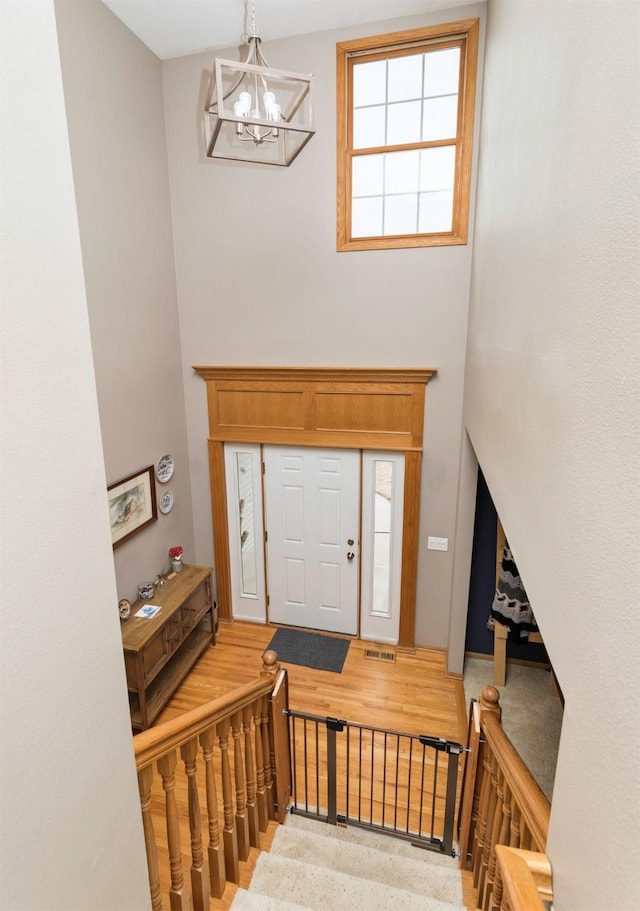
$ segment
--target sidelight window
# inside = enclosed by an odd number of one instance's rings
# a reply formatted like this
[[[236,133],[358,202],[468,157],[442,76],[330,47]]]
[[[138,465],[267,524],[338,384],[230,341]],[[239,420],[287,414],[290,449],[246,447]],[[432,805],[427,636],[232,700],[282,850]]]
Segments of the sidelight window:
[[[264,623],[266,619],[266,599],[264,557],[264,535],[261,482],[262,476],[262,463],[260,446],[256,444],[239,445],[228,442],[225,446],[225,461],[227,518],[230,540],[229,556],[232,600],[235,617]]]
[[[402,547],[402,528],[404,493],[404,455],[400,453],[386,453],[366,451],[363,456],[362,490],[362,580],[361,637],[394,643],[398,641]]]

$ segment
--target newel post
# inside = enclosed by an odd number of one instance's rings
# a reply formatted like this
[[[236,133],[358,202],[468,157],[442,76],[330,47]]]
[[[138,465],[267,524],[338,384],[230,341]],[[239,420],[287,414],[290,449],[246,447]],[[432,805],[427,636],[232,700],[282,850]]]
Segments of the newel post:
[[[466,747],[468,751],[465,763],[462,804],[460,808],[458,833],[460,850],[460,866],[464,869],[471,869],[474,865],[479,833],[479,817],[483,799],[484,767],[482,756],[481,732],[480,723],[482,714],[486,712],[496,713],[500,718],[499,693],[495,686],[484,687],[479,701],[474,701],[471,706]]]
[[[266,650],[262,656],[263,665],[260,675],[264,677],[271,677],[275,678],[280,670],[280,666],[277,653],[272,650]]]
[[[291,769],[288,708],[288,679],[286,669],[281,669],[276,651],[268,650],[263,653],[263,669],[260,676],[273,677],[273,688],[271,693],[269,719],[270,724],[269,743],[272,760],[271,764],[275,781],[275,812],[277,821],[283,824],[291,795]]]
[[[479,704],[481,716],[487,713],[492,713],[496,715],[498,721],[501,721],[501,716],[502,710],[499,702],[500,694],[497,688],[491,685],[487,685],[483,689],[480,696]]]
[[[498,801],[497,784],[497,759],[485,741],[481,741],[480,755],[481,759],[478,771],[479,786],[475,788],[479,795],[477,817],[475,825],[473,855],[474,887],[478,889],[479,898],[484,892],[485,881],[495,837],[493,830],[494,817]],[[493,714],[500,723],[501,719],[501,708],[499,704],[499,692],[494,686],[488,685],[483,688],[479,702],[480,726],[484,715]]]

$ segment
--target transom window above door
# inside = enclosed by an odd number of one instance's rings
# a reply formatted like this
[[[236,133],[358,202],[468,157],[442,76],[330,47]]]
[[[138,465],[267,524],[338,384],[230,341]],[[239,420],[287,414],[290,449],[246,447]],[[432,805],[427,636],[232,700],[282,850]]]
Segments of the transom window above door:
[[[338,44],[338,251],[466,243],[467,236],[472,137],[476,74],[478,19]]]

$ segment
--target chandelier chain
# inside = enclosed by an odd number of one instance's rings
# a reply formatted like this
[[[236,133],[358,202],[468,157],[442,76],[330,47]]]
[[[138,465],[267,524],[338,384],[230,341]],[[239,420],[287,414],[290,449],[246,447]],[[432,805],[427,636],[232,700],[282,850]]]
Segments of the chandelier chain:
[[[258,38],[258,31],[256,23],[256,8],[255,0],[251,0],[251,7],[249,10],[249,0],[243,0],[243,31],[241,35],[241,44],[250,44],[252,39]]]

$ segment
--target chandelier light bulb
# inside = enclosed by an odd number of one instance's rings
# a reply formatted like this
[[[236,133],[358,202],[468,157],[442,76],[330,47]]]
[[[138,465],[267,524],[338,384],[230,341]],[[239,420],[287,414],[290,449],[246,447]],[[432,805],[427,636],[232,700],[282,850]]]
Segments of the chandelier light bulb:
[[[239,94],[239,99],[234,106],[234,112],[239,116],[244,116],[248,115],[251,109],[251,96],[249,92],[244,91]]]
[[[277,119],[274,115],[276,106],[277,107],[274,93],[270,91],[266,91],[263,96],[264,108],[265,106],[266,119],[272,120]]]

